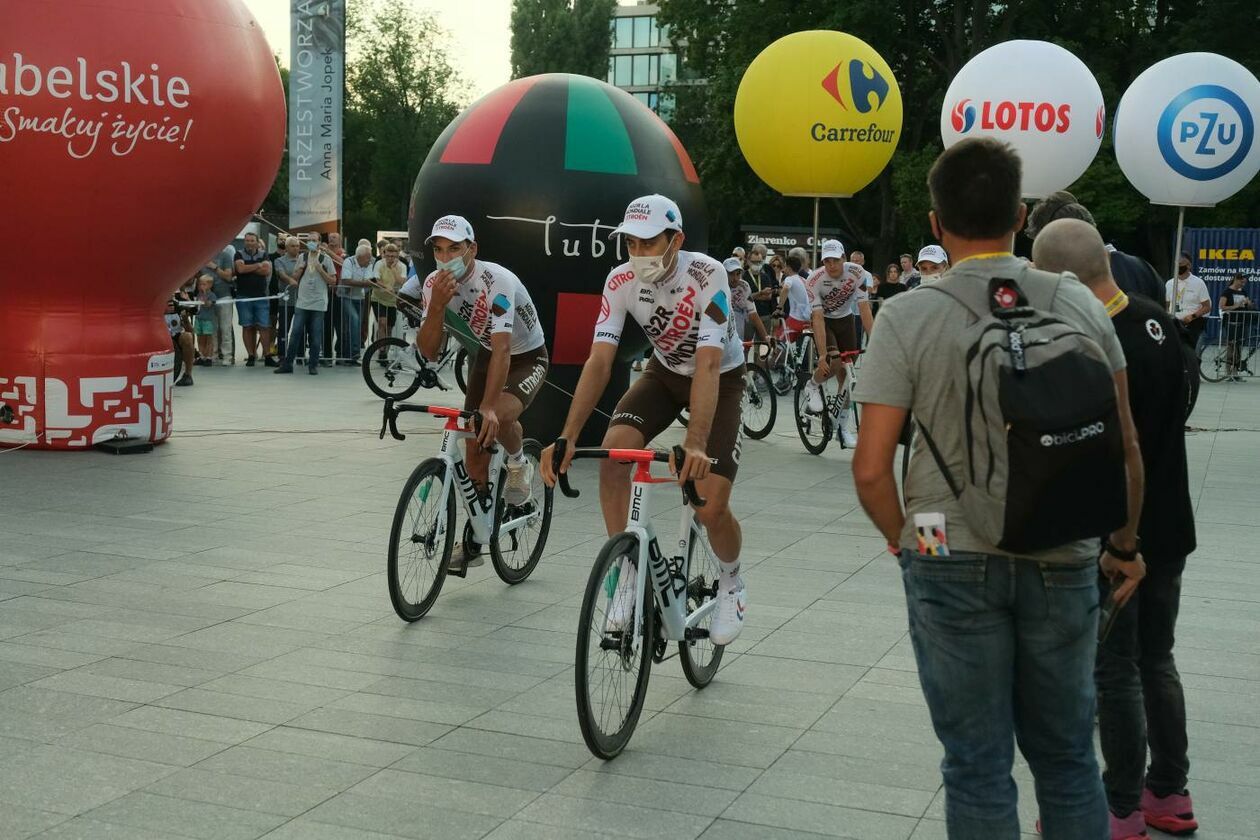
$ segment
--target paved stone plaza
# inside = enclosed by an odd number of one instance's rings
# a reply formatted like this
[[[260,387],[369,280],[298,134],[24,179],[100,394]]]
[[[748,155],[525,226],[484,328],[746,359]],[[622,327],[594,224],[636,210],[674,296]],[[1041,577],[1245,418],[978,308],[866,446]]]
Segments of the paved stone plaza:
[[[366,390],[357,369],[323,369],[319,378],[238,367],[197,371],[197,386],[176,391],[176,437],[147,456],[15,451],[0,458],[0,838],[407,838],[546,840],[627,836],[759,840],[837,836],[875,840],[945,838],[937,748],[914,672],[898,570],[856,503],[846,451],[807,456],[796,436],[786,399],[770,439],[746,442],[734,505],[744,525],[750,623],[708,690],[692,691],[675,659],[655,667],[644,716],[627,752],[609,764],[589,756],[573,711],[572,664],[578,607],[590,564],[602,541],[594,471],[587,463],[574,471],[581,500],[558,499],[547,555],[527,583],[508,589],[487,565],[447,584],[430,616],[409,627],[392,614],[384,574],[388,528],[403,478],[438,442],[429,418],[406,417],[407,442],[377,440],[381,403]],[[1188,438],[1201,544],[1186,573],[1177,651],[1191,719],[1192,791],[1205,840],[1260,837],[1260,466],[1260,383],[1205,386],[1193,424],[1209,429]],[[1037,812],[1026,767],[1019,765],[1022,824],[1031,837]],[[675,490],[657,488],[660,527],[676,528]]]

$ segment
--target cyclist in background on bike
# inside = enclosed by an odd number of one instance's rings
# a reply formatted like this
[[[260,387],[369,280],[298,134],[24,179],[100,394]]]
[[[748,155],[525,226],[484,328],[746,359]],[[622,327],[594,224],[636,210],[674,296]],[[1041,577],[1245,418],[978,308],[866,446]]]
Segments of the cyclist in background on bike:
[[[774,317],[780,317],[781,339],[789,343],[796,342],[803,331],[809,327],[810,313],[809,294],[805,284],[806,277],[800,276],[803,263],[796,254],[789,254],[786,260],[788,269],[782,281],[778,307]]]
[[[812,273],[806,283],[811,309],[811,321],[819,356],[817,367],[805,387],[809,410],[818,414],[825,409],[820,384],[833,374],[842,388],[846,375],[845,366],[831,363],[843,353],[858,350],[854,314],[859,303],[867,299],[867,294],[861,285],[864,269],[855,263],[845,261],[845,251],[839,240],[829,239],[823,242],[821,252],[823,266]],[[847,414],[850,408],[846,405],[838,419],[843,444],[847,447],[856,446],[856,436],[847,429]]]
[[[718,604],[709,632],[714,645],[729,645],[742,631],[746,607],[746,589],[740,573],[741,530],[728,505],[740,457],[741,405],[745,385],[742,337],[735,335],[724,265],[706,255],[682,250],[684,239],[681,214],[675,202],[658,194],[633,200],[613,235],[622,234],[630,260],[614,268],[607,277],[590,355],[583,368],[560,439],[574,441],[607,386],[627,315],[639,324],[655,348],[644,372],[617,404],[602,444],[605,448],[640,449],[671,425],[682,408],[690,411],[683,464],[673,464],[680,483],[691,480],[707,503],[694,511],[720,564]],[[607,459],[600,462],[600,501],[609,536],[625,530],[631,487],[629,466]],[[610,629],[622,629],[634,613],[635,570],[631,568],[621,573],[607,620]],[[557,480],[552,468],[554,443],[541,454],[543,478],[550,486]],[[568,446],[558,472],[567,473],[573,450]]]
[[[470,371],[463,409],[479,411],[482,419],[477,438],[467,440],[468,474],[483,492],[487,489],[490,456],[486,451],[497,440],[507,452],[504,501],[513,506],[529,502],[532,467],[523,454],[523,431],[518,419],[540,389],[549,367],[545,338],[532,299],[517,276],[502,265],[479,259],[473,228],[462,216],[448,215],[437,219],[425,244],[431,246],[437,268],[421,283],[418,276],[410,278],[399,292],[404,298],[422,298],[425,315],[415,342],[425,357],[435,362],[440,353],[447,309],[451,311],[482,346]],[[453,549],[449,567],[453,572],[481,564],[480,546],[460,544]]]
[[[723,267],[727,273],[728,284],[730,289],[731,315],[737,340],[742,340],[746,333],[747,325],[750,320],[759,339],[768,345],[773,343],[752,299],[753,293],[750,285],[744,277],[741,262],[732,256],[723,262]]]

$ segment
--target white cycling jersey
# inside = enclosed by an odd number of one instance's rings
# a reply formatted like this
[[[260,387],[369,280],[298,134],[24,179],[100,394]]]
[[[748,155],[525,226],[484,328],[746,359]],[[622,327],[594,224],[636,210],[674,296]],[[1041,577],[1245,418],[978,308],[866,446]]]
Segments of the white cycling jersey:
[[[467,324],[472,334],[483,347],[491,349],[491,335],[498,333],[511,333],[511,354],[515,355],[537,349],[546,341],[531,297],[517,276],[501,265],[476,259],[463,278],[457,284],[455,293],[447,304],[447,309],[453,312]],[[422,284],[417,276],[410,277],[399,292],[412,297],[421,297],[425,312],[429,310],[436,271],[429,274]]]
[[[725,270],[721,263],[701,253],[679,251],[674,271],[653,285],[637,279],[629,263],[623,263],[611,271],[605,283],[600,315],[595,327],[594,342],[619,345],[627,314],[640,325],[653,345],[656,358],[669,369],[682,375],[691,376],[695,371],[695,354],[699,347],[722,347],[720,371],[724,373],[737,368],[743,363],[742,340],[735,337]]]
[[[864,269],[855,263],[845,262],[839,278],[833,278],[827,273],[825,268],[819,268],[812,273],[805,284],[808,291],[811,311],[821,309],[824,317],[833,319],[850,316],[856,312],[858,302],[867,299],[867,293],[862,286]]]
[[[784,277],[782,285],[788,292],[788,316],[799,321],[808,321],[810,317],[810,297],[805,283],[805,279],[796,274],[789,274]]]
[[[750,284],[742,278],[730,286],[731,310],[731,317],[734,323],[735,338],[741,342],[746,333],[746,328],[749,314],[756,311],[755,303],[751,299],[752,292]]]

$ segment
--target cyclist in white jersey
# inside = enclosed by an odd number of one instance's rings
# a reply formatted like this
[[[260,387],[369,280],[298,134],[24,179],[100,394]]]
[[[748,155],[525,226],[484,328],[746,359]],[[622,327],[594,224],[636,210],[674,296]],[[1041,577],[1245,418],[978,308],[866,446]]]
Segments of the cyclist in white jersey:
[[[683,464],[674,464],[679,481],[693,480],[706,505],[695,510],[720,564],[717,606],[709,635],[715,645],[729,645],[742,630],[747,595],[740,571],[741,530],[728,505],[740,455],[740,421],[744,379],[743,340],[734,333],[729,291],[723,265],[704,254],[680,250],[684,240],[681,214],[675,202],[663,196],[653,195],[631,201],[622,224],[613,233],[623,235],[630,260],[609,272],[591,350],[577,386],[561,437],[571,441],[578,434],[606,387],[627,315],[639,324],[655,348],[643,374],[618,402],[602,445],[607,448],[641,448],[674,422],[680,409],[690,409]],[[600,499],[608,534],[624,531],[630,494],[629,465],[601,460]],[[615,628],[624,625],[632,613],[635,580],[633,568],[621,574],[607,621]],[[543,452],[541,463],[544,479],[552,485],[557,477],[552,470],[553,445]],[[567,472],[573,448],[568,448],[558,471]]]
[[[798,256],[790,254],[787,260],[788,270],[782,280],[777,312],[783,313],[786,306],[786,314],[781,323],[783,332],[782,338],[789,343],[797,341],[802,331],[809,327],[810,313],[809,294],[805,284],[805,278],[800,275],[801,262]]]
[[[843,352],[858,350],[855,317],[859,303],[867,300],[867,294],[862,285],[864,269],[856,263],[846,262],[843,245],[836,239],[823,241],[821,252],[823,266],[812,273],[806,282],[811,308],[811,321],[819,354],[818,364],[805,389],[810,412],[824,411],[820,384],[834,374],[842,387],[846,375],[844,365],[832,364]],[[847,406],[838,421],[844,446],[856,446],[856,437],[847,428]]]
[[[753,293],[750,285],[743,275],[743,266],[737,258],[731,257],[722,262],[726,272],[730,289],[731,313],[736,338],[741,341],[747,333],[746,329],[750,319],[756,333],[760,339],[768,345],[772,343],[764,324],[756,310],[752,297]]]
[[[476,258],[477,246],[471,225],[461,216],[450,215],[438,218],[426,243],[432,246],[437,269],[421,283],[418,276],[409,279],[399,294],[422,299],[425,316],[417,337],[417,345],[427,359],[436,360],[440,352],[447,310],[458,318],[455,328],[465,330],[482,345],[468,377],[464,410],[479,410],[482,422],[477,440],[468,440],[467,463],[470,478],[484,490],[488,478],[489,454],[484,450],[497,440],[507,452],[504,501],[511,506],[529,502],[532,467],[523,455],[523,432],[518,418],[542,387],[549,365],[544,336],[533,301],[517,276],[501,265]],[[478,546],[460,544],[453,550],[450,567],[455,570],[482,564]]]

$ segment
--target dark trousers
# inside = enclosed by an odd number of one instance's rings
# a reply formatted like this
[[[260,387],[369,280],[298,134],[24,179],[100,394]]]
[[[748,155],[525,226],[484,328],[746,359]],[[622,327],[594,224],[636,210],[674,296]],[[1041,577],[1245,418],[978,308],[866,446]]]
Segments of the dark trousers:
[[[1192,320],[1188,325],[1182,324],[1181,336],[1186,343],[1192,348],[1197,350],[1198,342],[1206,327],[1208,321],[1203,317]]]
[[[1146,557],[1147,574],[1132,598],[1117,617],[1108,638],[1099,646],[1095,674],[1098,693],[1100,741],[1105,765],[1103,779],[1111,810],[1123,816],[1139,807],[1143,783],[1160,797],[1182,790],[1186,785],[1189,766],[1184,693],[1173,656],[1174,638],[1185,558]],[[1100,578],[1100,589],[1106,598],[1111,584]],[[1148,746],[1150,753],[1149,769],[1145,766]]]
[[[318,366],[319,350],[324,332],[325,312],[297,308],[295,312],[289,329],[288,340],[283,359],[283,367],[292,367],[305,338],[308,355],[308,367],[313,370]]]

